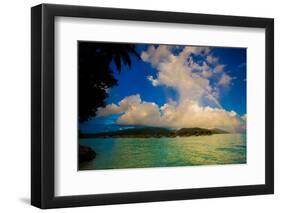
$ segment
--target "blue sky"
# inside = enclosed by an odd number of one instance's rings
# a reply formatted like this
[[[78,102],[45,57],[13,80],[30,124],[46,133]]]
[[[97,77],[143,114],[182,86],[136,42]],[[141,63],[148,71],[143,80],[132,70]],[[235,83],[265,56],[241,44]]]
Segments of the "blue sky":
[[[80,124],[80,129],[84,132],[99,132],[116,130],[122,128],[148,125],[149,126],[161,126],[163,122],[167,122],[167,127],[190,127],[193,125],[201,125],[193,117],[192,109],[191,105],[199,106],[202,111],[202,123],[205,118],[209,121],[213,118],[218,121],[222,119],[228,119],[228,112],[231,120],[237,117],[237,121],[231,121],[230,126],[238,125],[237,122],[242,122],[246,114],[246,48],[201,47],[178,46],[148,45],[140,44],[136,46],[137,52],[141,55],[141,59],[131,56],[132,63],[131,68],[123,65],[120,73],[118,73],[114,64],[111,65],[114,71],[114,75],[118,82],[118,86],[109,89],[109,95],[105,102],[109,105],[114,105],[114,112],[111,106],[101,109],[97,117],[93,118],[86,122]],[[173,75],[173,70],[179,70],[174,74],[180,76],[176,84],[177,79],[171,79],[169,83],[169,76]],[[176,119],[178,112],[183,114],[186,107],[186,119]],[[228,126],[221,126],[218,122],[203,127],[219,127],[228,129]],[[119,102],[122,101],[130,106],[123,109]],[[131,105],[136,104],[137,112],[132,111]],[[142,111],[145,117],[140,117],[137,113]],[[171,111],[167,111],[164,106],[171,107]],[[200,86],[199,91],[195,83],[199,82]],[[193,97],[192,92],[201,94]],[[195,86],[188,87],[189,82]],[[211,94],[212,98],[205,98]],[[126,97],[132,97],[130,100]],[[182,80],[186,77],[186,81]],[[208,91],[205,95],[204,91]],[[174,116],[169,114],[174,113]]]
[[[221,61],[227,65],[226,69],[229,74],[234,77],[233,83],[229,89],[225,91],[224,95],[221,97],[220,102],[224,108],[229,110],[233,110],[242,115],[246,113],[246,48],[214,48],[213,53],[219,57]]]

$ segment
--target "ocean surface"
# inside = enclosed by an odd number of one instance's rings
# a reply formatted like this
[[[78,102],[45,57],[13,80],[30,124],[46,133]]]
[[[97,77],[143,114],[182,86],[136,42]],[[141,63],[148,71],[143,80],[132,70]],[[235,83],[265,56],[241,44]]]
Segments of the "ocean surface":
[[[79,144],[91,147],[97,154],[95,159],[91,161],[82,163],[79,166],[79,170],[115,169],[128,168],[170,167],[179,166],[211,165],[226,164],[242,164],[246,163],[246,134],[214,134],[216,135],[204,136],[181,137],[171,138],[164,137],[160,138],[103,138],[81,139],[79,140]]]

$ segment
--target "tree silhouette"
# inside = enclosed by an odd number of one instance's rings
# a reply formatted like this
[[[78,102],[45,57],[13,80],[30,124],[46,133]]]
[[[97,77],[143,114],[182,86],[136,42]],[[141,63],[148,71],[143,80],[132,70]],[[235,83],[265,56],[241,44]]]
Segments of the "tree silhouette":
[[[79,121],[81,122],[86,121],[90,118],[96,115],[97,107],[105,107],[105,100],[108,95],[107,90],[112,87],[118,85],[118,81],[115,79],[111,65],[112,61],[114,63],[119,73],[121,72],[122,64],[131,67],[131,60],[130,55],[133,55],[139,58],[139,56],[136,50],[135,45],[131,44],[106,43],[86,42],[78,42],[78,66],[79,100]]]

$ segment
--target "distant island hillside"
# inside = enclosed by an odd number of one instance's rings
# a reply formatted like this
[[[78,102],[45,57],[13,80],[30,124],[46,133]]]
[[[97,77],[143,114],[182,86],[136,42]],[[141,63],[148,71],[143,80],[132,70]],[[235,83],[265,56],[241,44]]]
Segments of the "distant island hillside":
[[[153,127],[144,127],[140,128],[132,128],[116,131],[91,134],[86,134],[80,133],[79,136],[81,138],[148,138],[152,137],[156,138],[163,137],[175,137],[180,136],[178,137],[197,136],[205,135],[222,134],[226,134],[230,133],[220,129],[211,129],[197,128],[199,127],[193,128],[182,128],[178,130],[174,130],[165,128]]]

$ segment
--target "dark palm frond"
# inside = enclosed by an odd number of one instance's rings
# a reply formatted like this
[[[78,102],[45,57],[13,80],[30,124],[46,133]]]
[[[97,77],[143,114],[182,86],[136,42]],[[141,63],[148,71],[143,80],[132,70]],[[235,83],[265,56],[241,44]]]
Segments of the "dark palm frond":
[[[117,55],[114,56],[114,61],[117,69],[120,74],[121,71],[121,60],[119,56]]]
[[[105,100],[108,96],[107,89],[112,87],[118,85],[118,81],[114,77],[112,69],[111,70],[110,65],[113,61],[119,73],[121,72],[122,68],[122,64],[131,67],[131,56],[134,56],[140,59],[140,57],[135,48],[135,45],[131,44],[98,43],[92,42],[79,42],[79,56],[78,60],[79,80],[79,121],[81,122],[86,121],[95,116],[98,108],[105,106]]]
[[[122,59],[124,63],[125,64],[129,66],[130,68],[131,66],[131,60],[129,54],[126,52],[124,52],[121,57],[122,57]]]
[[[136,50],[134,45],[129,45],[128,50],[129,48],[129,52],[133,54],[133,55],[139,59],[141,59],[140,55],[139,54]]]

